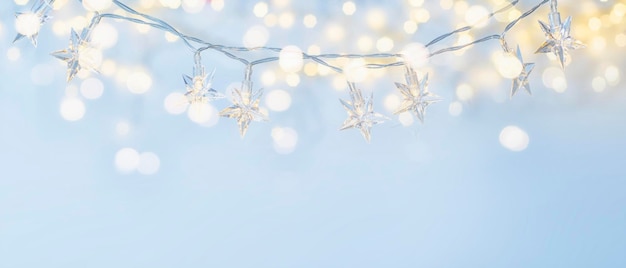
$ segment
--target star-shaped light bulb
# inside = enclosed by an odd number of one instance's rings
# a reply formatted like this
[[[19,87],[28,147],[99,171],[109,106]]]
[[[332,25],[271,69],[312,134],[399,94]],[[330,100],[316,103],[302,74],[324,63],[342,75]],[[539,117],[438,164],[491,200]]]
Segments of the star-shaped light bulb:
[[[232,90],[233,100],[232,98],[233,105],[221,111],[219,116],[233,118],[237,120],[241,137],[244,137],[251,121],[269,121],[268,117],[259,110],[260,99],[263,93],[262,88],[253,93],[252,86],[252,81],[247,79],[242,82],[241,90],[236,88]]]
[[[183,79],[185,83],[187,92],[185,94],[190,105],[191,104],[204,104],[217,99],[226,97],[222,94],[221,94],[211,87],[214,74],[214,71],[207,75],[205,72],[204,67],[200,64],[195,64],[193,71],[193,77],[185,75],[183,75]]]
[[[67,68],[68,68],[66,81],[69,82],[74,78],[79,71],[83,69],[95,71],[102,60],[102,54],[100,50],[92,46],[89,42],[89,29],[84,29],[80,35],[72,28],[71,33],[69,48],[50,53],[55,57],[63,61],[67,62]]]
[[[31,8],[29,12],[19,13],[21,12],[15,13],[16,19],[15,25],[17,34],[13,42],[16,42],[24,38],[30,39],[32,43],[36,48],[37,44],[37,38],[42,25],[51,18],[48,14],[52,8],[52,3],[55,1],[47,0],[37,0]]]
[[[403,96],[403,100],[399,108],[393,114],[398,114],[411,111],[423,124],[427,106],[431,104],[440,101],[440,97],[428,91],[428,74],[425,75],[421,81],[419,80],[416,72],[411,67],[407,66],[406,67],[405,79],[407,84],[395,83],[396,87],[399,89]]]
[[[514,78],[511,90],[511,98],[515,95],[519,89],[527,90],[528,94],[532,94],[529,84],[528,78],[530,74],[534,68],[535,64],[533,63],[525,63],[523,60],[520,48],[521,47],[517,46],[517,57],[522,65],[522,70],[518,77]]]
[[[344,122],[340,129],[340,130],[344,130],[352,128],[359,129],[366,141],[369,143],[371,139],[371,129],[374,125],[385,122],[388,119],[386,117],[373,111],[373,93],[369,98],[365,99],[363,98],[361,90],[357,88],[354,83],[348,81],[349,91],[351,99],[350,102],[339,99],[341,103],[348,114],[348,118]]]
[[[546,36],[546,40],[535,53],[553,53],[557,58],[562,68],[564,68],[569,55],[569,51],[586,47],[583,43],[570,36],[571,24],[571,16],[566,19],[564,23],[561,23],[559,13],[552,13],[550,16],[550,21],[549,25],[541,21],[539,21],[542,30]]]

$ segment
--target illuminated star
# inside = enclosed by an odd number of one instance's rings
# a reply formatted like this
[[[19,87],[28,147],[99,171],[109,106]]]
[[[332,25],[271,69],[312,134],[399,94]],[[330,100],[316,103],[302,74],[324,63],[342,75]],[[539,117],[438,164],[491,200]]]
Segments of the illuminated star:
[[[399,108],[393,114],[397,114],[410,111],[423,123],[426,109],[430,104],[437,102],[441,100],[438,96],[428,91],[428,74],[426,74],[420,82],[416,73],[411,67],[407,66],[405,77],[407,84],[395,83],[396,87],[399,89],[403,96],[403,101]]]
[[[233,100],[232,99],[233,105],[221,111],[219,116],[237,119],[239,127],[240,135],[244,137],[251,121],[268,121],[268,117],[259,111],[259,107],[260,99],[263,93],[262,88],[255,92],[252,91],[252,82],[248,80],[243,80],[241,89],[236,88],[232,90]]]
[[[519,46],[517,48],[517,57],[522,65],[523,67],[521,72],[519,76],[513,80],[511,91],[511,98],[516,94],[518,90],[523,88],[525,90],[530,94],[532,94],[530,88],[528,79],[530,74],[534,68],[535,64],[533,63],[524,63],[521,52]]]
[[[36,48],[37,44],[37,39],[40,27],[47,21],[51,18],[48,14],[52,8],[52,3],[55,1],[49,0],[37,0],[32,6],[29,12],[23,13],[19,12],[15,14],[16,18],[16,27],[18,32],[13,42],[16,42],[26,37],[31,40],[32,43]]]
[[[90,46],[88,38],[89,33],[87,29],[82,31],[81,35],[78,35],[74,29],[71,29],[70,43],[68,48],[51,53],[51,55],[63,61],[67,62],[68,71],[66,81],[70,82],[81,69],[86,69],[95,71],[95,65],[96,65],[90,57],[96,49]]]
[[[388,119],[380,114],[373,112],[373,92],[369,99],[363,99],[361,90],[356,88],[355,83],[348,82],[351,100],[350,102],[345,101],[340,99],[341,102],[348,114],[348,118],[344,122],[340,130],[344,130],[352,128],[358,128],[367,142],[370,142],[371,136],[371,128],[375,125],[383,122]]]
[[[214,71],[207,75],[202,65],[196,64],[193,69],[193,77],[185,75],[183,75],[183,79],[185,83],[187,91],[185,94],[189,103],[192,104],[204,104],[211,101],[226,97],[222,94],[218,93],[215,89],[211,88],[214,72]]]
[[[547,39],[535,53],[548,53],[552,52],[557,57],[562,68],[564,68],[569,49],[573,50],[586,47],[583,43],[570,36],[571,20],[571,16],[563,22],[556,25],[551,19],[549,27],[546,23],[539,21],[542,30],[545,34]]]

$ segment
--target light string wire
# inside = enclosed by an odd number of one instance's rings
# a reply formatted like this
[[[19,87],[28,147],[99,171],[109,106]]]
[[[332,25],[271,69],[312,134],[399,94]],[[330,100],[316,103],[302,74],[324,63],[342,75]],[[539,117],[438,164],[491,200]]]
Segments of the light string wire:
[[[138,11],[132,8],[118,0],[114,0],[111,2],[128,13],[141,17],[145,20],[130,17],[116,14],[106,13],[101,14],[96,13],[89,28],[98,24],[101,18],[108,18],[124,20],[132,23],[144,25],[170,33],[180,38],[184,43],[194,54],[199,55],[206,50],[210,49],[221,53],[234,60],[238,61],[244,65],[252,67],[256,65],[278,61],[280,57],[269,57],[251,61],[236,55],[230,52],[250,52],[262,50],[279,53],[283,51],[283,48],[269,47],[265,46],[248,48],[249,47],[229,46],[218,44],[214,44],[193,36],[187,35],[181,32],[164,20],[146,14]],[[506,26],[501,34],[497,34],[486,36],[468,43],[445,48],[429,53],[427,59],[443,53],[456,51],[488,41],[498,39],[503,43],[503,50],[508,51],[505,39],[506,34],[519,22],[533,13],[546,3],[551,2],[551,10],[556,10],[556,0],[543,0],[511,22]],[[302,52],[303,59],[308,59],[327,67],[338,73],[344,73],[343,69],[331,64],[326,60],[333,59],[345,58],[352,59],[396,59],[401,58],[405,55],[401,53],[350,54],[323,54],[315,55]],[[426,44],[425,47],[428,48],[440,42],[453,35],[469,31],[475,28],[476,26],[468,25],[437,37]],[[385,64],[371,63],[365,64],[364,67],[370,69],[380,69],[406,65],[405,60],[397,60],[393,62]],[[520,0],[514,0],[505,6],[488,14],[479,21],[488,20],[497,15],[507,11],[516,6]],[[203,47],[197,48],[191,42],[203,45]],[[246,73],[252,70],[248,67]],[[82,3],[82,0],[77,0]]]

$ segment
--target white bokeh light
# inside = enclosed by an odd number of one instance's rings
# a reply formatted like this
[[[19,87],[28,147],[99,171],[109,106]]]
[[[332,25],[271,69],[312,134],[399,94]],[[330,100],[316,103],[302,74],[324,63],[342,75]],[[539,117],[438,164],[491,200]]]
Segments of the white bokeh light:
[[[296,46],[285,46],[281,51],[279,55],[279,64],[282,70],[289,73],[297,72],[302,69],[304,61],[303,58],[303,53],[301,49]]]
[[[143,94],[149,91],[152,86],[152,78],[146,73],[142,71],[138,71],[129,75],[127,79],[127,86],[130,92],[134,94]]]
[[[115,156],[114,163],[117,170],[122,173],[127,173],[125,174],[131,173],[136,170],[139,165],[140,161],[140,155],[135,149],[131,148],[123,148],[118,151]]]
[[[111,6],[112,4],[112,0],[82,0],[82,5],[83,3],[84,8],[90,11],[101,11],[105,10]]]
[[[500,132],[499,140],[502,146],[507,149],[516,152],[523,151],[528,147],[529,143],[529,137],[527,133],[522,129],[516,126],[507,126]]]
[[[280,127],[276,127],[272,129],[271,134],[273,141],[275,151],[280,154],[288,154],[292,153],[295,149],[297,145],[298,141],[298,133],[294,129],[287,127],[284,128]]]
[[[174,92],[167,95],[167,96],[164,101],[164,107],[165,109],[168,113],[176,115],[184,113],[189,105],[189,103],[187,97],[183,94],[178,92]]]
[[[151,175],[155,174],[159,171],[160,165],[160,161],[159,157],[155,153],[149,152],[144,152],[139,155],[139,162],[137,166],[137,170],[140,174],[147,175]]]
[[[41,27],[41,18],[37,14],[29,13],[25,13],[17,16],[15,24],[16,31],[21,34],[25,36],[32,36],[38,33]]]
[[[412,43],[406,46],[405,46],[401,53],[403,55],[403,59],[407,62],[414,68],[420,68],[425,66],[429,61],[429,57],[430,53],[428,49],[423,44],[417,43]]]
[[[88,78],[82,82],[80,88],[80,92],[83,97],[87,99],[97,99],[101,97],[103,93],[104,89],[104,86],[102,82],[97,78]]]
[[[271,91],[266,95],[265,102],[267,106],[270,110],[280,112],[288,110],[291,105],[291,97],[289,93],[289,92],[282,90],[274,90],[272,91]]]
[[[265,45],[270,38],[270,34],[268,30],[264,26],[256,25],[258,26],[253,26],[247,30],[244,36],[243,41],[244,46],[250,48],[261,47]]]
[[[85,114],[86,109],[84,103],[79,98],[70,97],[65,99],[61,102],[60,109],[60,113],[63,118],[68,121],[77,121],[83,118]]]
[[[118,39],[118,31],[114,26],[110,24],[105,22],[101,22],[94,28],[91,37],[91,44],[98,48],[105,49],[113,47],[117,43]]]

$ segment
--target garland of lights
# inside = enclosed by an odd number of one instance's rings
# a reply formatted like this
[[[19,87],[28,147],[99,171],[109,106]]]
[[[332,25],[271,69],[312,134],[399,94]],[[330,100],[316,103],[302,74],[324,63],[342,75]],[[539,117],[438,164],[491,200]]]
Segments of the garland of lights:
[[[444,53],[455,51],[491,40],[499,40],[503,50],[501,66],[503,76],[513,79],[511,90],[511,97],[522,89],[531,94],[528,79],[534,67],[534,63],[524,63],[519,45],[514,51],[506,43],[506,35],[518,22],[527,17],[546,4],[550,3],[549,23],[539,21],[540,27],[547,39],[534,53],[553,53],[563,69],[569,58],[569,51],[585,47],[582,43],[570,36],[571,16],[562,22],[557,7],[557,0],[543,0],[508,24],[501,34],[490,35],[465,44],[441,49],[430,53],[428,48],[450,36],[471,30],[474,26],[466,26],[437,37],[425,45],[415,46],[398,53],[356,54],[318,54],[304,53],[294,45],[282,48],[266,47],[249,48],[214,44],[182,33],[165,21],[137,11],[118,0],[78,0],[83,4],[96,12],[89,25],[79,33],[72,29],[68,48],[50,54],[67,63],[67,82],[71,81],[81,69],[97,71],[91,55],[98,50],[90,44],[92,31],[102,19],[117,19],[148,26],[170,33],[180,38],[193,53],[195,62],[191,76],[184,75],[187,102],[192,105],[203,104],[226,97],[211,87],[214,72],[207,74],[202,64],[201,54],[207,50],[217,51],[245,65],[245,75],[241,87],[233,89],[232,105],[221,111],[219,115],[237,120],[240,134],[243,138],[251,121],[269,121],[268,116],[259,110],[260,99],[263,93],[262,89],[254,90],[251,77],[254,66],[277,61],[284,70],[291,72],[300,71],[304,60],[311,60],[339,73],[344,73],[344,69],[329,63],[330,59],[348,58],[353,59],[377,59],[391,61],[385,64],[369,63],[362,66],[369,69],[380,69],[394,67],[404,67],[406,84],[394,83],[402,94],[403,100],[393,114],[412,112],[423,124],[426,108],[441,99],[428,90],[428,76],[427,72],[420,80],[415,70],[423,65],[428,58]],[[352,82],[348,81],[350,101],[339,100],[349,115],[339,130],[355,128],[360,130],[366,141],[370,141],[372,127],[389,119],[373,110],[373,94],[364,98],[361,90]],[[38,34],[42,25],[50,19],[49,13],[55,0],[36,0],[29,12],[16,14],[16,28],[18,32],[14,42],[27,37],[36,47]],[[269,57],[253,61],[234,55],[235,52],[266,51],[278,53],[278,57]],[[125,16],[111,13],[98,13],[99,7],[107,8],[111,3],[130,14]],[[488,19],[517,5],[520,0],[514,0],[504,7],[491,13],[483,19]]]

